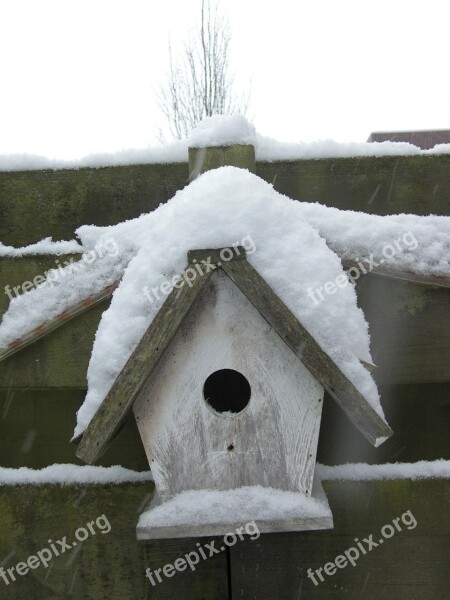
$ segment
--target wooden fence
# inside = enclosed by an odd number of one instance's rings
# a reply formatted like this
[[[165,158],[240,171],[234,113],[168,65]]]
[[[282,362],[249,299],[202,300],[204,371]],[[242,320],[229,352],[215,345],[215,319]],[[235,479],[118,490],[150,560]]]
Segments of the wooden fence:
[[[126,599],[289,600],[322,598],[445,599],[450,589],[450,533],[449,528],[450,486],[448,480],[395,481],[324,482],[336,525],[332,531],[262,535],[258,540],[243,542],[199,565],[197,571],[180,573],[153,588],[145,575],[145,567],[158,568],[195,549],[196,539],[136,542],[134,529],[143,503],[152,491],[152,484],[7,486],[0,488],[0,564],[7,569],[44,546],[49,538],[60,538],[105,512],[113,525],[110,534],[87,540],[75,556],[55,558],[51,572],[39,568],[7,586],[0,580],[1,599],[53,600],[59,598]],[[373,352],[384,410],[395,435],[375,451],[350,424],[330,399],[326,397],[317,458],[325,464],[365,461],[372,463],[449,459],[450,395],[450,290],[368,274],[357,283],[358,300],[370,324]],[[99,318],[109,303],[108,298],[0,364],[0,466],[41,468],[54,463],[79,463],[70,442],[76,412],[85,397],[87,364]],[[192,170],[187,163],[172,164],[0,173],[0,240],[7,245],[27,245],[50,235],[56,240],[73,238],[74,229],[83,224],[111,225],[152,210],[188,183]],[[450,154],[400,157],[369,157],[269,162],[255,162],[253,171],[281,192],[293,198],[376,214],[405,213],[450,215]],[[359,560],[357,567],[346,567],[316,586],[307,577],[307,568],[319,568],[368,534],[378,535],[381,527],[410,509],[418,521],[416,529],[402,531]],[[0,315],[9,303],[3,287],[18,285],[54,266],[54,256],[0,258]],[[116,464],[137,470],[149,469],[134,421],[130,420],[99,463],[106,466]],[[218,153],[216,160],[228,162],[230,156]]]

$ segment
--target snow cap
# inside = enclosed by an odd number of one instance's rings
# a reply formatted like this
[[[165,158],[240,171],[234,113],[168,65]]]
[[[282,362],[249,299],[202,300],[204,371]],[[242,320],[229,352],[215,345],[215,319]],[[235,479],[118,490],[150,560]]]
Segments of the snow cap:
[[[235,144],[256,145],[256,131],[254,126],[243,116],[237,113],[232,115],[213,115],[202,120],[191,133],[188,139],[188,146],[194,148],[216,146],[226,146]]]

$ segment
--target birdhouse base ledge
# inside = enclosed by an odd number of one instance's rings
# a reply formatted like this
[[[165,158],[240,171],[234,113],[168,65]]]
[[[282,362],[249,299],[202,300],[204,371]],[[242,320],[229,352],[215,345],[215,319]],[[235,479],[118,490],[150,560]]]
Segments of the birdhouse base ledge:
[[[311,498],[302,493],[278,490],[259,486],[244,487],[232,490],[190,490],[177,495],[163,503],[156,495],[140,517],[136,530],[138,540],[224,536],[240,531],[244,536],[251,522],[253,534],[257,526],[260,533],[285,532],[333,529],[333,517],[320,481],[316,476],[314,483],[313,494]]]

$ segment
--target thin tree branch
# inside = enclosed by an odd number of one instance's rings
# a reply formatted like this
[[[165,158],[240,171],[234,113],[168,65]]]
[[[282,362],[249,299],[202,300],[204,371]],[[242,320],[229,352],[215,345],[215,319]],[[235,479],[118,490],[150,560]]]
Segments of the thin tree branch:
[[[161,111],[167,122],[170,133],[174,138],[180,139],[188,136],[190,132],[204,117],[216,114],[229,114],[240,112],[245,115],[248,110],[250,91],[248,91],[245,101],[234,93],[234,80],[229,71],[229,47],[231,39],[228,22],[219,12],[216,0],[201,0],[201,18],[199,30],[196,35],[189,36],[181,55],[175,60],[173,56],[172,48],[169,41],[169,69],[165,83],[161,88],[158,98]]]

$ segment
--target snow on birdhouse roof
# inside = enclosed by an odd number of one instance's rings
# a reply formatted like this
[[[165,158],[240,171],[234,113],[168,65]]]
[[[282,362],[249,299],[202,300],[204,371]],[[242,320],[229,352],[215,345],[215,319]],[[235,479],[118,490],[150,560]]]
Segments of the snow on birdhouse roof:
[[[81,227],[77,232],[84,246],[90,249],[112,237],[122,250],[133,248],[133,254],[109,308],[103,315],[96,336],[88,372],[88,395],[79,411],[75,435],[82,433],[142,336],[161,307],[165,298],[161,288],[185,268],[187,252],[193,248],[210,248],[228,246],[239,243],[247,247],[248,260],[266,280],[290,309],[378,412],[382,412],[375,383],[360,361],[371,362],[368,327],[361,310],[357,307],[355,290],[349,285],[317,305],[311,300],[308,291],[344,275],[339,258],[327,247],[326,243],[304,218],[299,204],[275,192],[271,186],[248,172],[230,166],[206,173],[177,194],[173,199],[150,214],[112,227]],[[145,288],[150,292],[151,301],[145,293]]]
[[[382,412],[375,383],[360,361],[371,362],[368,327],[362,312],[357,306],[353,285],[343,285],[318,301],[312,294],[330,282],[347,281],[340,259],[329,247],[339,251],[342,257],[382,256],[382,245],[400,237],[409,240],[396,255],[397,265],[441,275],[449,275],[450,219],[445,217],[421,217],[402,215],[387,217],[372,216],[294,201],[274,191],[272,186],[248,172],[232,167],[225,167],[204,174],[152,213],[109,227],[83,226],[76,231],[85,251],[79,263],[49,272],[46,284],[12,301],[0,327],[0,346],[4,347],[28,331],[59,315],[78,302],[96,295],[123,277],[109,308],[103,315],[97,332],[88,372],[88,395],[79,413],[75,436],[83,432],[137,344],[165,301],[163,287],[186,266],[186,253],[193,248],[221,247],[236,244],[246,245],[248,259],[303,325],[381,416]],[[417,244],[411,244],[412,237],[403,237],[411,231]]]
[[[354,424],[373,445],[378,446],[393,433],[385,421],[305,328],[267,283],[247,260],[245,248],[239,245],[217,249],[195,249],[188,252],[188,266],[181,275],[181,286],[177,282],[138,344],[90,422],[77,451],[77,456],[89,463],[94,462],[115,435],[136,400],[143,385],[147,384],[153,372],[206,283],[215,269],[219,269],[226,274],[315,378],[331,395],[347,414]],[[280,360],[275,351],[273,358],[276,362]]]

